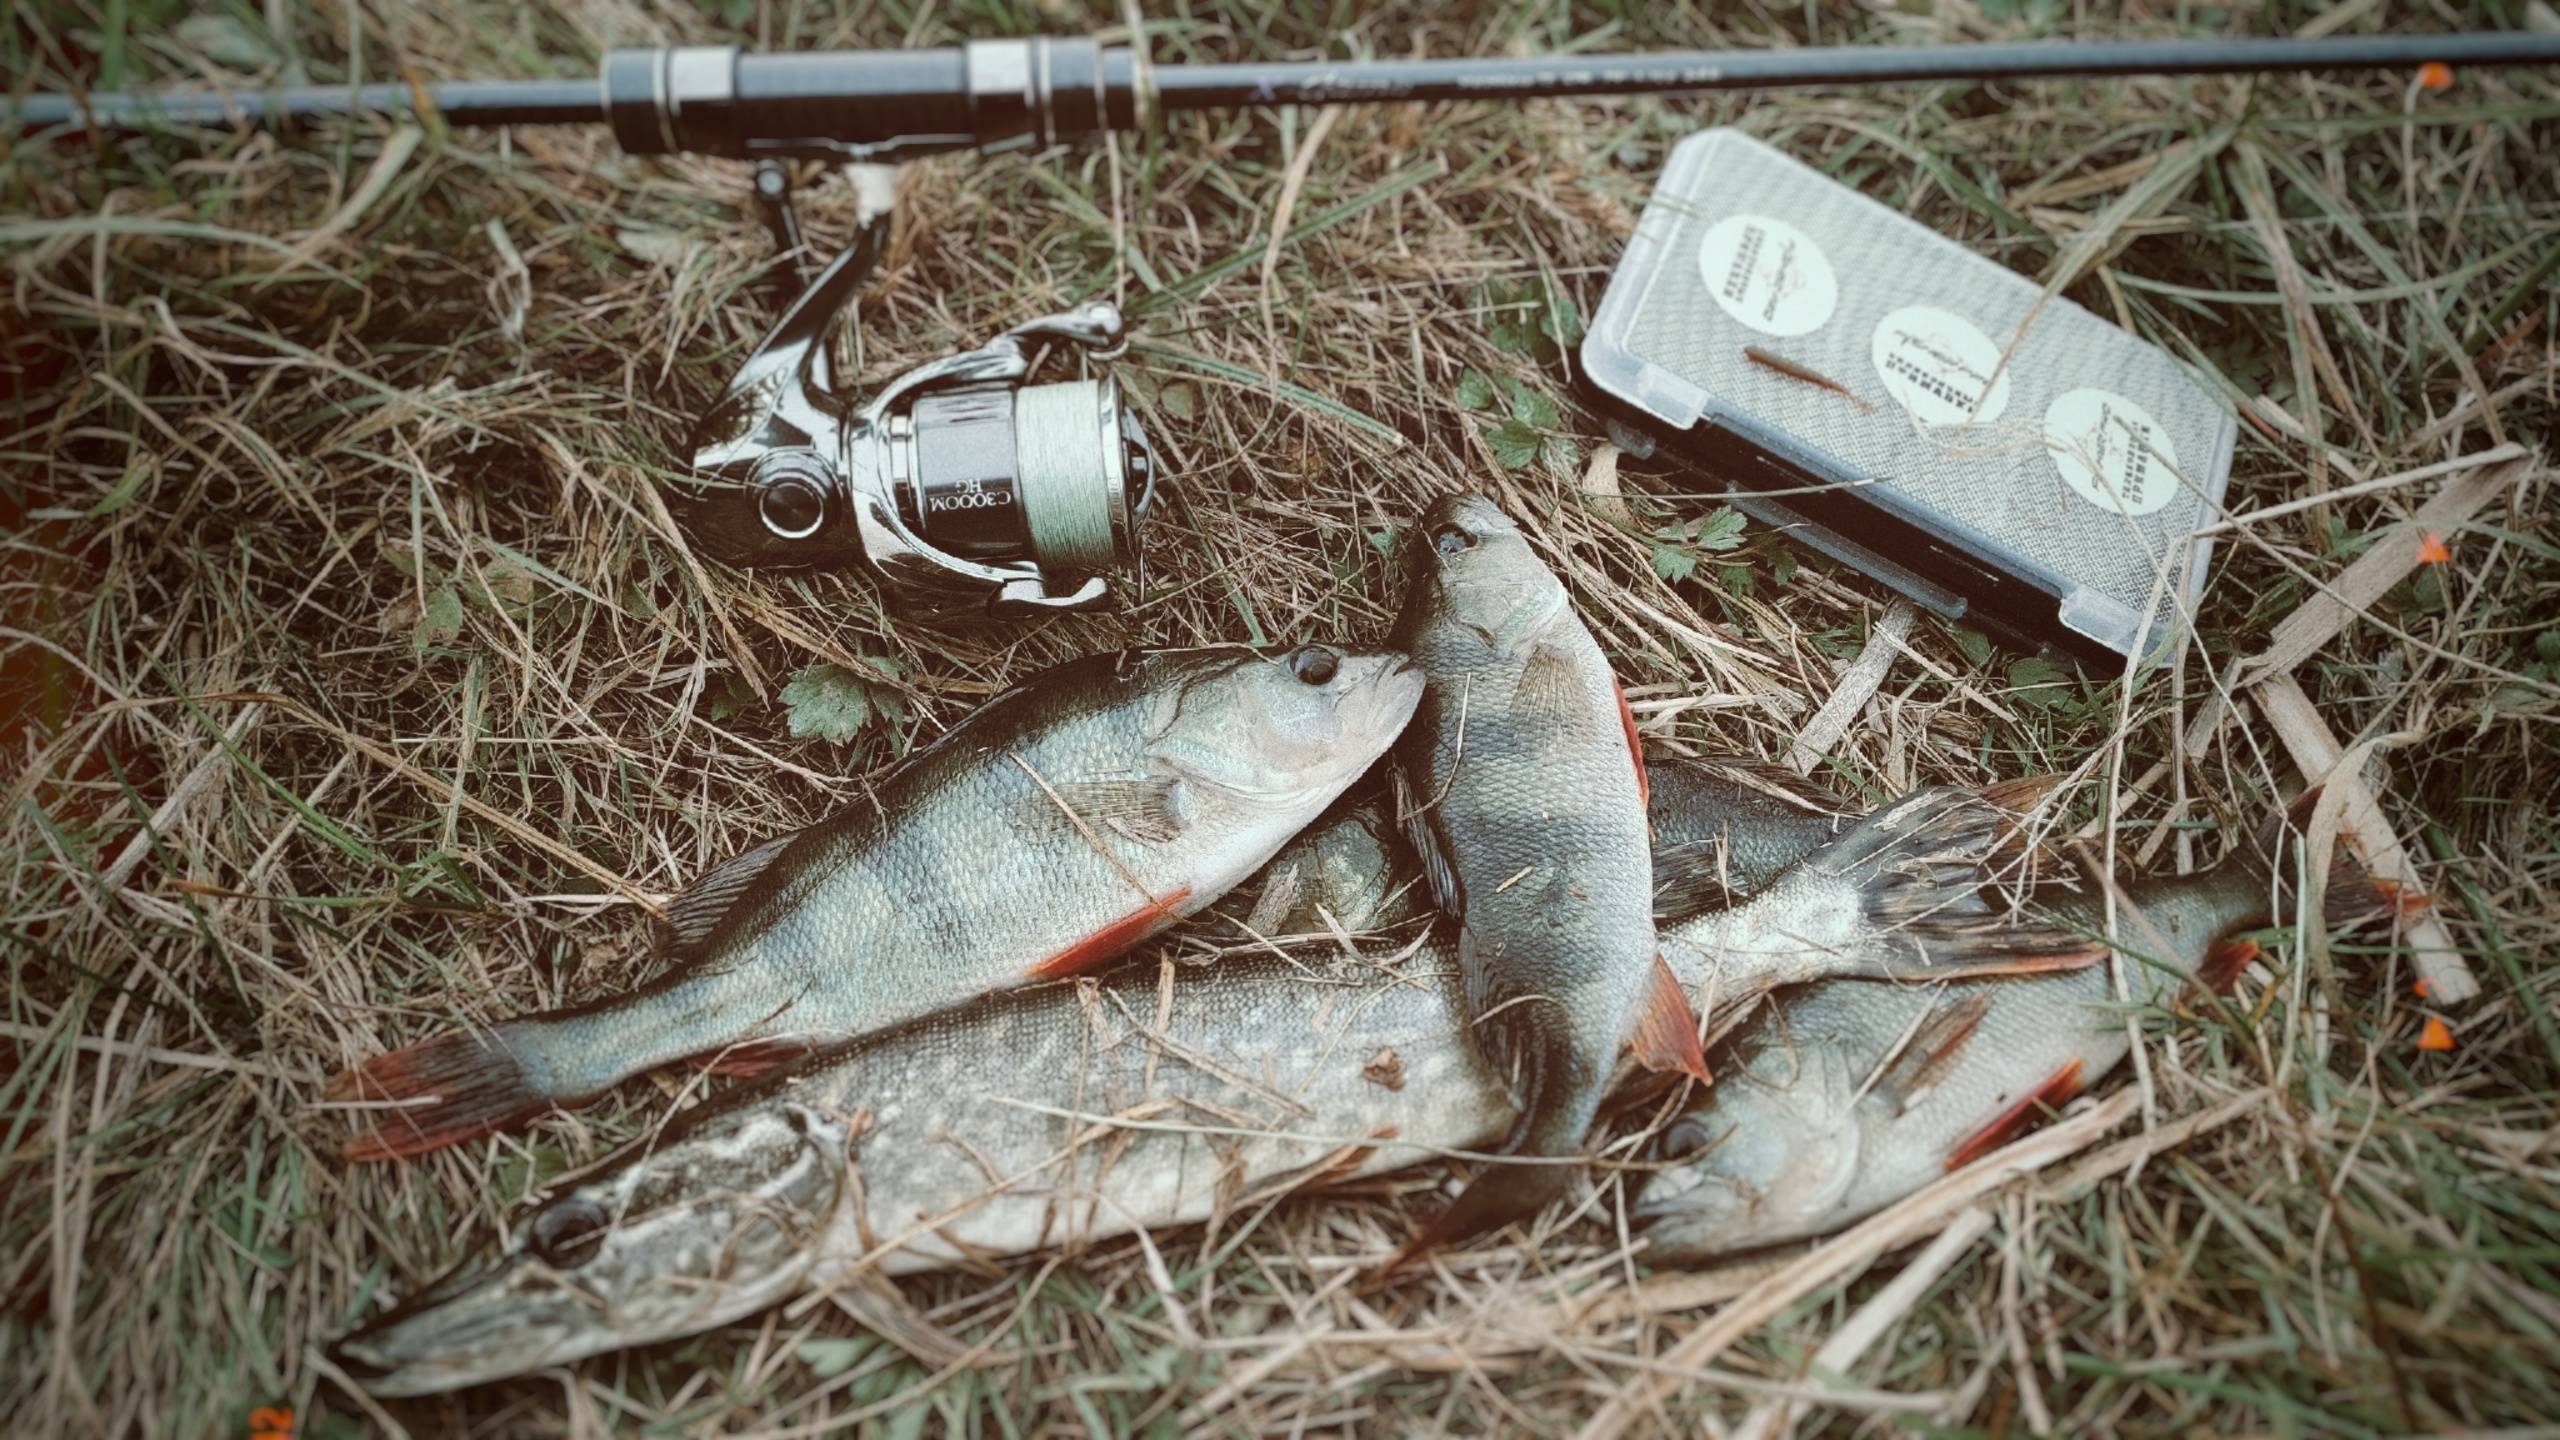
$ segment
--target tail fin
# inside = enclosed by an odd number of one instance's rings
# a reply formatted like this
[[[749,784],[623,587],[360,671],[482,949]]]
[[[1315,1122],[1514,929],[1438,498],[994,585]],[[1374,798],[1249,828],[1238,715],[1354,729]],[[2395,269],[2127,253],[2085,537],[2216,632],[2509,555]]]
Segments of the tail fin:
[[[1862,916],[1878,941],[1821,958],[1814,971],[1796,979],[1856,976],[1868,978],[1959,977],[2043,973],[2095,964],[2107,954],[2105,943],[2017,905],[2035,868],[2026,814],[2050,789],[2053,781],[2041,778],[1986,787],[1939,786],[1926,788],[1881,809],[1798,867],[1852,883]]]
[[[1569,1075],[1574,1065],[1568,1048],[1537,1044],[1533,1037],[1513,1037],[1513,1089],[1522,1107],[1496,1151],[1503,1156],[1572,1157],[1590,1124],[1599,1099],[1598,1084]],[[1576,1167],[1546,1158],[1533,1165],[1487,1162],[1446,1209],[1431,1221],[1372,1278],[1381,1281],[1417,1257],[1443,1245],[1460,1243],[1534,1215],[1570,1191]]]
[[[1549,1204],[1566,1196],[1571,1190],[1576,1167],[1552,1163],[1517,1165],[1494,1161],[1478,1172],[1450,1205],[1426,1225],[1374,1274],[1372,1282],[1385,1280],[1412,1261],[1445,1245],[1459,1244],[1540,1212]],[[1520,1147],[1505,1144],[1505,1152],[1517,1153]]]
[[[375,1057],[330,1079],[324,1093],[328,1099],[396,1102],[395,1107],[364,1112],[359,1123],[368,1128],[348,1141],[341,1153],[352,1162],[417,1156],[487,1134],[554,1107],[560,1101],[530,1081],[514,1051],[497,1036],[454,1032]]]

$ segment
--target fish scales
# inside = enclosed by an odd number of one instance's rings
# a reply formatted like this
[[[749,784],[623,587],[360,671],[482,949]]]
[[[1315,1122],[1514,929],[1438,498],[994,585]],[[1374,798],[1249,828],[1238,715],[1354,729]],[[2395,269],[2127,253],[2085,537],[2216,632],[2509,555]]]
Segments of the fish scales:
[[[1156,1029],[1158,978],[1141,967],[1101,979],[1000,995],[811,1060],[671,1127],[643,1162],[587,1183],[527,1222],[527,1246],[471,1280],[480,1303],[454,1303],[451,1278],[422,1290],[423,1309],[394,1311],[342,1349],[342,1362],[381,1394],[424,1393],[708,1328],[871,1266],[896,1275],[1208,1218],[1249,1191],[1272,1192],[1307,1170],[1331,1180],[1410,1164],[1434,1146],[1460,1147],[1507,1124],[1510,1103],[1463,1036],[1455,956],[1430,947],[1391,969],[1358,964],[1313,980],[1304,961],[1246,954],[1182,972],[1164,1028]],[[544,1261],[534,1240],[563,1205],[605,1224],[591,1251]],[[1401,1058],[1405,1084],[1394,1090],[1367,1077],[1364,1064],[1383,1048]],[[650,1175],[677,1177],[691,1204],[644,1191]]]
[[[1592,1121],[1618,1050],[1653,991],[1652,861],[1640,770],[1607,660],[1573,611],[1561,582],[1533,555],[1519,529],[1488,499],[1457,495],[1436,503],[1417,532],[1395,640],[1422,665],[1431,687],[1398,750],[1404,817],[1438,909],[1453,920],[1472,1033],[1521,1100],[1520,1118],[1501,1150],[1548,1158],[1574,1153]],[[1489,1169],[1416,1244],[1462,1239],[1539,1210],[1571,1181],[1560,1167]]]
[[[1444,938],[1348,960],[1327,940],[1313,957],[1253,951],[1174,971],[1169,1017],[1157,1028],[1160,970],[1127,966],[1095,979],[998,995],[820,1055],[706,1105],[571,1179],[515,1227],[510,1250],[423,1286],[339,1347],[338,1364],[381,1394],[437,1391],[708,1328],[875,1265],[893,1274],[1195,1221],[1293,1186],[1392,1169],[1436,1153],[1474,1150],[1511,1127],[1516,1106],[1464,1028],[1465,998],[1455,946]],[[1901,825],[1902,807],[1860,824],[1767,887],[1771,903],[1794,910],[1802,885],[1836,895],[1846,873],[1944,847],[1939,827]],[[1376,892],[1374,875],[1354,867],[1321,867],[1305,899],[1340,914]],[[1713,912],[1673,923],[1665,933],[1682,938],[1723,922]],[[1336,823],[1370,825],[1354,810]],[[1837,846],[1852,860],[1822,861]]]
[[[1386,749],[1417,702],[1422,680],[1400,656],[1309,647],[1281,656],[1213,650],[1097,656],[1058,667],[999,697],[887,776],[864,804],[713,871],[671,910],[666,948],[676,968],[630,994],[497,1024],[484,1034],[441,1037],[359,1066],[332,1085],[338,1097],[411,1102],[368,1114],[374,1128],[349,1148],[358,1159],[413,1153],[486,1131],[554,1104],[578,1102],[655,1065],[736,1045],[817,1044],[894,1025],[989,992],[1087,967],[1205,907],[1254,871]]]
[[[2103,1077],[2130,1053],[2132,1041],[2109,966],[1911,987],[1829,981],[1789,997],[1738,1046],[1715,1088],[1660,1139],[1655,1158],[1675,1162],[1648,1184],[1633,1213],[1664,1258],[1699,1258],[1826,1233],[1876,1212],[2011,1138]],[[2278,881],[2251,852],[2194,875],[2141,878],[2123,883],[2114,943],[2133,1005],[2156,1008],[2193,983],[2230,980],[2253,948],[2233,936],[2274,922]],[[2048,886],[2037,890],[2033,906],[2060,927],[2107,934],[2107,915],[2097,894]],[[2329,883],[2326,920],[2339,924],[2372,914],[2382,900],[2349,861]]]

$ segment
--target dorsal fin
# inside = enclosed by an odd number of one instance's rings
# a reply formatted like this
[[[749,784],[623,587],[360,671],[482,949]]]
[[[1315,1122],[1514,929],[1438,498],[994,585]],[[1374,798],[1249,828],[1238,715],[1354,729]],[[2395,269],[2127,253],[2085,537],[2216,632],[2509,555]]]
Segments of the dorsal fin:
[[[678,959],[696,959],[706,943],[797,836],[788,834],[766,840],[702,875],[677,896],[661,921],[656,945],[661,954]]]
[[[1755,792],[1786,807],[1831,817],[1849,816],[1855,810],[1827,787],[1780,764],[1739,754],[1676,757],[1657,757],[1656,764],[1676,763],[1713,776],[1741,789]]]

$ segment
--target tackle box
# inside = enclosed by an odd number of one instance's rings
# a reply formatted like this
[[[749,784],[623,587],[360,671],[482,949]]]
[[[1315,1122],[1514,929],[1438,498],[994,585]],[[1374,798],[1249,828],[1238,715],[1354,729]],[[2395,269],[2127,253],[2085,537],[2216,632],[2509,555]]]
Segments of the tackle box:
[[[1584,376],[1634,454],[1668,453],[1746,514],[2011,647],[2119,667],[2138,648],[2153,652],[2173,638],[2200,589],[2212,542],[2197,532],[2219,515],[2236,433],[2231,409],[2175,356],[1740,131],[1719,128],[1676,146],[1580,347]]]

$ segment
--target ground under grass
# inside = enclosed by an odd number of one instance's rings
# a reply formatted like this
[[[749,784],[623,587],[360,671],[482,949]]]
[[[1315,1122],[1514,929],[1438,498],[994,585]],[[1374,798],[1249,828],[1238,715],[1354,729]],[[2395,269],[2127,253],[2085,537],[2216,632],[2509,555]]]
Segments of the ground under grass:
[[[2435,92],[2408,77],[1971,85],[1709,101],[1449,106],[1182,118],[1154,136],[912,169],[881,278],[862,299],[863,374],[880,375],[1089,295],[1117,299],[1139,334],[1125,369],[1173,477],[1141,604],[1021,629],[916,624],[848,577],[753,575],[692,563],[649,498],[686,425],[765,324],[765,241],[734,163],[630,160],[590,131],[16,145],[0,161],[0,945],[10,979],[0,1057],[0,1388],[13,1433],[251,1433],[258,1407],[291,1407],[305,1433],[567,1433],[1572,1431],[1767,1269],[1654,1273],[1597,1222],[1504,1237],[1381,1299],[1339,1282],[1406,1235],[1448,1178],[1434,1170],[1158,1240],[1168,1291],[1134,1243],[950,1277],[445,1399],[373,1407],[315,1368],[315,1346],[493,1236],[534,1185],[659,1121],[687,1081],[633,1082],[593,1108],[405,1166],[345,1167],[318,1081],[344,1063],[445,1027],[622,991],[644,975],[644,897],[860,795],[866,778],[1032,668],[1104,646],[1381,638],[1397,597],[1387,549],[1430,495],[1482,487],[1527,519],[1616,660],[1647,734],[1697,748],[1779,757],[1888,604],[1878,587],[1678,495],[1695,482],[1608,466],[1572,387],[1572,346],[1669,145],[1703,124],[1737,124],[2034,278],[2071,263],[2070,297],[2191,359],[2245,412],[2229,505],[2239,513],[2549,435],[2560,381],[2560,96],[2547,76],[2476,71]],[[1788,1395],[1801,1430],[2379,1432],[2515,1425],[2560,1415],[2560,1055],[2554,701],[2560,694],[2560,564],[2545,472],[2531,465],[2293,671],[2418,857],[2480,998],[2433,1006],[2401,938],[2283,939],[2228,1008],[2143,1016],[2143,1059],[2081,1107],[2135,1097],[2089,1147],[1904,1236],[1980,1227],[1841,1374],[1813,1357],[1911,1253],[1845,1265],[1694,1366],[1638,1428],[1713,1433]],[[2447,482],[2433,477],[2263,519],[2226,536],[2192,643],[2139,677],[2077,677],[1928,618],[1819,773],[1869,803],[1918,783],[2064,772],[2071,821],[2127,868],[2194,866],[2303,780],[2263,705],[2222,700],[2243,657]],[[560,3],[304,9],[42,0],[0,30],[16,84],[588,74],[601,47],[675,39],[849,47],[1118,25],[1078,6]],[[1146,7],[1159,59],[2001,39],[2073,32],[2049,4],[1707,15],[1685,7],[1261,8]],[[2134,16],[2142,34],[2369,30],[2381,9],[2277,6]],[[822,243],[850,233],[846,188],[812,184],[803,215]],[[838,696],[826,734],[784,697],[795,678]],[[2515,27],[2525,8],[2491,3],[2426,19]]]

